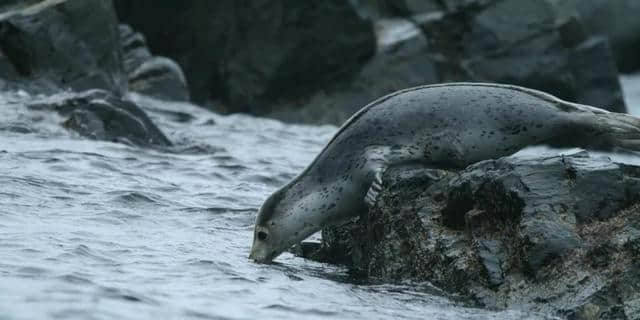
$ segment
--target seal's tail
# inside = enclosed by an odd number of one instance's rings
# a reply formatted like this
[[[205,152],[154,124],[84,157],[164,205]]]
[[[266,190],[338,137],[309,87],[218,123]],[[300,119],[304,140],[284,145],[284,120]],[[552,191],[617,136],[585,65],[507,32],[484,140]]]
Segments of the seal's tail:
[[[601,113],[592,114],[592,124],[595,128],[594,132],[596,136],[604,139],[596,139],[593,141],[600,140],[608,147],[617,147],[634,151],[640,151],[640,118],[626,114],[609,112]]]

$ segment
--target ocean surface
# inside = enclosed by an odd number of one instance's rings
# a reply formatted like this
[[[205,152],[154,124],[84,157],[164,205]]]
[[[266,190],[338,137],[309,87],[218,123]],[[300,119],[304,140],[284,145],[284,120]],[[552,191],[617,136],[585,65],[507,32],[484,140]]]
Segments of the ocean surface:
[[[162,102],[141,96],[133,96],[177,146],[169,150],[146,149],[114,143],[87,140],[63,128],[60,124],[64,119],[50,112],[30,110],[22,102],[34,98],[20,92],[0,94],[0,320],[13,319],[409,319],[552,319],[546,316],[513,310],[496,312],[470,308],[455,301],[427,283],[386,284],[353,279],[345,268],[310,261],[285,253],[272,265],[259,265],[248,260],[253,224],[258,207],[269,194],[292,178],[310,162],[338,128],[331,126],[309,126],[285,124],[272,120],[242,115],[221,116],[192,105]],[[628,104],[636,115],[640,104],[640,76],[623,76]]]

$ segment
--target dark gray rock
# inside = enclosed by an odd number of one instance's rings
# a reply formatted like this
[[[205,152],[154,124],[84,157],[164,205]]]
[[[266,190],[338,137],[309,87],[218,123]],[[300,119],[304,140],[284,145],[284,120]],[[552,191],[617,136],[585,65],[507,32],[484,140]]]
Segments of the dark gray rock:
[[[640,313],[640,274],[637,261],[640,257],[640,205],[631,206],[640,198],[640,167],[614,163],[609,158],[592,156],[585,151],[564,156],[548,156],[510,157],[480,162],[458,173],[417,167],[402,167],[387,171],[383,177],[383,190],[374,207],[353,223],[323,230],[323,242],[320,250],[306,255],[322,260],[346,264],[359,273],[387,281],[408,280],[428,281],[447,291],[489,308],[513,308],[530,310],[576,319],[636,319]]]
[[[309,94],[326,84],[353,75],[375,52],[375,39],[371,23],[361,18],[348,0],[310,1],[279,0],[275,1],[237,1],[233,0],[215,1],[154,1],[152,6],[146,1],[115,0],[120,19],[145,35],[152,52],[175,59],[183,68],[187,76],[193,99],[200,102],[209,99],[222,99],[233,111],[263,114],[277,108],[278,104],[273,100],[294,99]]]
[[[172,60],[165,57],[153,56],[147,47],[145,38],[142,34],[134,31],[128,25],[120,24],[119,29],[124,52],[124,64],[125,70],[128,76],[129,87],[130,91],[134,91],[158,98],[162,99],[178,101],[189,101],[189,91],[184,74],[179,65]]]
[[[354,5],[366,16],[374,19],[394,17],[403,17],[407,18],[417,14],[436,11],[443,10],[445,5],[442,0],[353,0]]]
[[[375,19],[393,17],[398,17],[411,18],[421,14],[440,11],[445,12],[449,12],[465,10],[469,7],[487,4],[497,2],[496,0],[350,0],[359,10],[364,17]]]
[[[607,39],[594,36],[578,44],[570,53],[569,58],[570,66],[575,82],[576,94],[575,101],[581,103],[590,105],[599,106],[605,109],[620,112],[625,112],[626,110],[620,83],[617,72],[616,62]]]
[[[54,111],[68,118],[63,124],[66,128],[77,132],[84,137],[92,139],[126,143],[133,145],[149,147],[153,146],[164,147],[172,145],[163,133],[154,125],[144,111],[131,101],[120,98],[106,91],[96,89],[80,93],[66,92],[55,95],[29,103],[28,107],[33,109]]]
[[[4,10],[0,16],[0,77],[7,82],[16,83],[18,87],[33,91],[55,92],[62,88],[70,88],[76,90],[84,90],[94,88],[106,89],[119,94],[126,91],[126,81],[122,65],[122,52],[120,47],[116,16],[110,0],[67,0],[65,1],[29,1],[25,2],[9,1],[2,4]]]
[[[378,36],[378,53],[356,75],[351,78],[328,85],[322,89],[306,98],[301,98],[294,101],[283,101],[280,106],[282,110],[268,115],[282,120],[296,122],[319,123],[340,125],[354,113],[367,104],[387,94],[410,87],[438,83],[438,76],[435,64],[429,57],[429,49],[427,41],[420,31],[410,21],[403,19],[380,20],[375,24]]]
[[[610,39],[619,69],[624,72],[630,72],[640,69],[640,22],[638,18],[640,14],[640,2],[636,0],[570,0],[565,4],[573,7],[583,19],[588,30],[593,33],[605,35]]]
[[[432,50],[438,58],[441,81],[475,81],[514,84],[548,92],[569,101],[593,105],[617,112],[626,111],[614,58],[606,39],[594,37],[582,29],[582,23],[578,18],[570,16],[553,1],[506,0],[502,1],[480,1],[475,5],[467,5],[453,11],[446,12],[441,19],[432,19],[423,24],[423,29],[432,43]]]

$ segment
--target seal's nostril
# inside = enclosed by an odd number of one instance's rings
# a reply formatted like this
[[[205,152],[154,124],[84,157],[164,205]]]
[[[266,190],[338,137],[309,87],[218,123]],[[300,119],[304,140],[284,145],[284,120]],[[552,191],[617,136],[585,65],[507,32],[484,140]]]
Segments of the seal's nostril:
[[[267,233],[263,231],[259,231],[257,235],[258,235],[258,239],[263,241],[267,239],[268,235]]]

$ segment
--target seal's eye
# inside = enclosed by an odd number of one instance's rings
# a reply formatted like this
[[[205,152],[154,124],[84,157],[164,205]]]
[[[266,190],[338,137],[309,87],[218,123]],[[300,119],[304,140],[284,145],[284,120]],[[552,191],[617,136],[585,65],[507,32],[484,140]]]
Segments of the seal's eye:
[[[257,235],[259,240],[262,240],[263,241],[267,239],[268,238],[268,234],[267,233],[263,231],[259,231]]]

